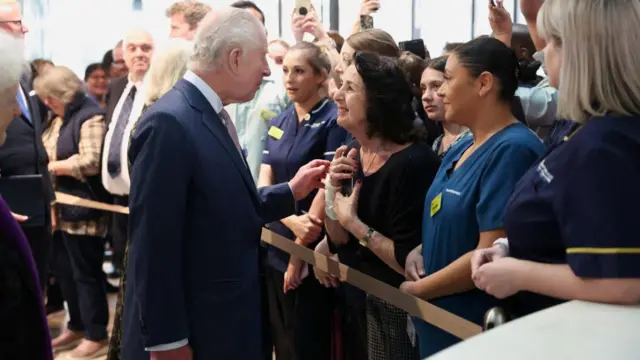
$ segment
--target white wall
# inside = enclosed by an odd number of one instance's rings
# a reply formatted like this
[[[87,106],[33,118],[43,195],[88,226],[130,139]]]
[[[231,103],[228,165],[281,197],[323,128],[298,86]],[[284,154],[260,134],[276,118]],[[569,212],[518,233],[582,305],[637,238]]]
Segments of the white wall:
[[[67,65],[79,74],[83,74],[85,68],[89,63],[101,61],[103,54],[109,49],[131,28],[141,26],[149,29],[159,44],[168,37],[169,24],[163,13],[174,0],[143,0],[143,11],[137,12],[132,11],[132,0],[23,0],[25,21],[33,31],[27,35],[28,55],[32,58],[38,57],[51,58],[55,63]],[[491,33],[488,21],[488,0],[381,0],[381,12],[374,15],[374,25],[389,32],[397,42],[409,39],[415,34],[423,38],[433,57],[439,55],[446,42],[458,42],[467,41],[476,36]],[[267,31],[270,39],[281,37],[292,42],[290,19],[295,0],[253,0],[265,13]],[[339,25],[341,34],[346,38],[351,34],[353,24],[359,20],[360,0],[339,0],[340,10]],[[312,0],[324,26],[329,29],[330,0]],[[214,7],[229,6],[234,0],[204,0]],[[519,4],[519,0],[505,0],[507,9],[511,12]],[[519,11],[515,18],[516,22],[525,23]],[[283,8],[279,18],[279,1]]]

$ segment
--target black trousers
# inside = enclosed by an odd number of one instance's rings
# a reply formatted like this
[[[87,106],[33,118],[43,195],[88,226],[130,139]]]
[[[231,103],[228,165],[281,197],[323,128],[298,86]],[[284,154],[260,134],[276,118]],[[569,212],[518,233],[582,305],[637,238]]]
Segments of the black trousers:
[[[22,229],[30,245],[37,270],[41,287],[42,290],[46,289],[48,277],[49,277],[49,269],[52,247],[51,242],[52,238],[51,229],[50,227],[23,227]]]
[[[84,331],[86,340],[101,341],[107,339],[108,307],[102,268],[104,253],[104,239],[93,236],[73,235],[63,232],[56,232],[53,242],[54,263],[53,269],[56,277],[60,284],[64,298],[68,306],[70,320],[67,326],[70,330],[78,332]]]
[[[128,215],[116,213],[111,214],[112,219],[111,236],[111,244],[113,248],[113,258],[112,262],[115,269],[123,272],[123,258],[128,236]],[[114,196],[114,205],[128,206],[129,196]]]
[[[273,341],[277,360],[326,360],[331,359],[331,338],[333,314],[333,290],[326,288],[318,282],[311,272],[298,288],[285,294],[283,290],[284,280],[284,273],[267,266],[266,273],[269,313]]]

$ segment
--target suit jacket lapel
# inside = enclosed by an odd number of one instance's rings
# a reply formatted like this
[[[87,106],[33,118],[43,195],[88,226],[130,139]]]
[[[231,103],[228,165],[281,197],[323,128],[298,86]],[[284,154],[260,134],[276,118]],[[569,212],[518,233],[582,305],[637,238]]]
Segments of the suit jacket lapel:
[[[235,145],[222,121],[209,102],[199,90],[194,85],[187,81],[181,79],[175,86],[186,95],[186,97],[190,104],[202,112],[202,121],[207,129],[218,139],[234,164],[237,170],[241,173],[244,183],[249,189],[255,200],[259,200],[256,187],[246,162],[236,149]]]
[[[35,116],[33,108],[35,107],[32,104],[30,95],[31,89],[28,82],[23,79],[20,82],[20,87],[19,91],[22,91],[22,94],[31,116],[31,121],[23,114],[20,115],[21,120],[35,129]]]

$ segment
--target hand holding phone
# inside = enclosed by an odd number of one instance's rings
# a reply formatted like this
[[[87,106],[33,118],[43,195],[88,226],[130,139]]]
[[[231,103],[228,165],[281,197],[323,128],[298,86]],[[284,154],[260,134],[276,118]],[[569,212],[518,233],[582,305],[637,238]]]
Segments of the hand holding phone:
[[[310,11],[311,13],[312,7],[311,0],[295,0],[295,8],[298,14],[304,16],[306,16]]]

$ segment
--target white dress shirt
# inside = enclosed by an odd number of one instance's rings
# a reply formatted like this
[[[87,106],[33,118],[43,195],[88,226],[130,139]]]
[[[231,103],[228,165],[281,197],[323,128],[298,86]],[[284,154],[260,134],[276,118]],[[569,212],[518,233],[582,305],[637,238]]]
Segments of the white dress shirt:
[[[217,114],[224,108],[221,100],[214,90],[208,85],[197,75],[191,71],[187,71],[183,78],[195,86],[205,97],[209,102]],[[182,347],[188,345],[188,339],[183,339],[172,343],[159,345],[144,349],[147,351],[167,351],[177,349]]]
[[[101,176],[103,185],[107,191],[114,195],[123,196],[128,196],[130,188],[130,179],[128,157],[128,152],[131,128],[135,122],[140,117],[144,103],[145,96],[143,82],[133,83],[130,78],[114,110],[105,138],[102,160]],[[137,90],[134,100],[134,104],[124,132],[124,137],[121,143],[121,171],[118,176],[113,177],[109,174],[108,167],[108,159],[113,133],[124,102],[134,85],[136,86]]]

